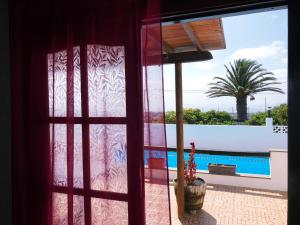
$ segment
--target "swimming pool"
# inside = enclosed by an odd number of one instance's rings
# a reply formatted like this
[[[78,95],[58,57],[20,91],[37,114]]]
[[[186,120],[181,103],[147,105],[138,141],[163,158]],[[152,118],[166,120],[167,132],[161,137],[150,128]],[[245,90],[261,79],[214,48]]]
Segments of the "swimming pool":
[[[247,174],[270,175],[270,158],[265,156],[246,156],[218,155],[211,154],[195,153],[195,159],[196,165],[197,170],[208,170],[208,163],[227,164],[232,164],[237,166],[236,173]],[[168,165],[169,169],[176,168],[177,166],[177,153],[173,151],[168,151]],[[184,160],[188,160],[189,156],[189,152],[184,152]],[[145,156],[148,154],[145,152]]]

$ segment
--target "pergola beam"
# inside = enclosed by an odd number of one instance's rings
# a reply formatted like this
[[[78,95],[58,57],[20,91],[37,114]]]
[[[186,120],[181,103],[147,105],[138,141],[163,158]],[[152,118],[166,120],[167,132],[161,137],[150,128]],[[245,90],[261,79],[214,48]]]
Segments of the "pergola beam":
[[[164,41],[162,41],[163,47],[163,49],[167,54],[175,52],[174,51],[174,49]]]
[[[186,63],[191,62],[204,61],[209,60],[213,58],[211,53],[208,51],[192,51],[190,52],[181,52],[177,53],[165,54],[163,57],[163,62],[164,64],[177,63]]]
[[[188,23],[181,23],[186,33],[195,47],[200,51],[204,51],[204,50],[200,43],[198,39],[195,35],[192,29]]]

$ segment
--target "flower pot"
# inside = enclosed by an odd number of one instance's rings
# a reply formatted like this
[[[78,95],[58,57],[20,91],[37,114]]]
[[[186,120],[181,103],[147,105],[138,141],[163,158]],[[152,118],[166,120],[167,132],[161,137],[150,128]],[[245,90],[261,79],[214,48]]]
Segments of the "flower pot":
[[[185,182],[184,187],[184,191],[185,207],[185,211],[188,212],[192,212],[201,209],[203,206],[205,193],[206,191],[206,183],[203,179],[199,178],[196,178],[196,179],[192,185],[187,185]],[[175,185],[174,183],[175,194],[177,194],[177,179],[175,179],[174,181]]]

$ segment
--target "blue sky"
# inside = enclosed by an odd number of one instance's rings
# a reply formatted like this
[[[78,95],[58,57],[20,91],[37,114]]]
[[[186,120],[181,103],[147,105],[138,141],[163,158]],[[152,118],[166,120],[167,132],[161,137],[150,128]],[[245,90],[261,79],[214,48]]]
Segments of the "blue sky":
[[[281,83],[280,87],[287,93],[287,9],[273,11],[256,13],[244,15],[227,17],[222,18],[224,32],[226,44],[226,49],[211,51],[213,59],[205,62],[187,63],[183,64],[183,88],[184,92],[183,99],[184,108],[199,108],[204,111],[213,109],[231,112],[235,112],[235,99],[231,97],[209,98],[203,93],[209,89],[207,84],[213,81],[213,77],[218,76],[225,77],[225,69],[224,64],[228,65],[229,62],[239,58],[248,58],[257,60],[266,69],[273,72]],[[281,94],[265,92],[255,95],[255,101],[248,101],[249,112],[265,111],[265,98],[268,106],[272,107],[287,102],[287,94]],[[174,65],[164,65],[165,101],[166,111],[171,110],[175,110],[175,78]]]

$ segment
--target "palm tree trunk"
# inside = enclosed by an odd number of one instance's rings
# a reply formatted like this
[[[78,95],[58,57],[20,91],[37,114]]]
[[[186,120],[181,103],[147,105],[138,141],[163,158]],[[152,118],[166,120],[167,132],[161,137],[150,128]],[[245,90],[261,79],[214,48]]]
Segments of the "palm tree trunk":
[[[241,97],[237,97],[236,100],[237,116],[237,121],[240,122],[245,122],[243,121],[247,120],[247,96],[243,96]]]

